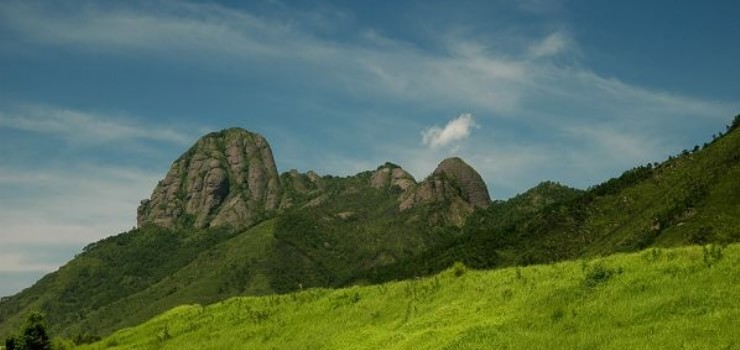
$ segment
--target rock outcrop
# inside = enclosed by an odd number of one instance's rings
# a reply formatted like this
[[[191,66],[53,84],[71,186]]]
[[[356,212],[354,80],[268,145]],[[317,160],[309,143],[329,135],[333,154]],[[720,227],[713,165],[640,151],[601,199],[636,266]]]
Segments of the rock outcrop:
[[[434,171],[432,175],[445,178],[451,181],[460,190],[460,194],[465,201],[475,207],[484,208],[488,207],[491,202],[490,196],[486,185],[479,173],[461,159],[456,157],[443,160]]]
[[[444,209],[433,213],[429,220],[440,222],[446,222],[458,226],[462,225],[466,217],[476,208],[486,208],[491,202],[487,187],[479,174],[459,157],[444,159],[430,176],[400,197],[399,211],[405,211],[423,205],[436,205]]]
[[[156,186],[150,199],[142,201],[137,214],[138,226],[151,223],[170,228],[180,225],[190,226],[197,228],[226,226],[237,227],[246,227],[253,224],[266,214],[277,209],[280,203],[280,192],[279,179],[270,146],[262,136],[236,127],[204,136],[189,150],[174,162],[164,179]]]
[[[407,172],[399,166],[388,162],[378,167],[376,171],[372,173],[370,180],[371,187],[378,189],[388,188],[392,189],[396,188],[401,191],[405,191],[417,183],[416,182],[412,175]]]
[[[204,136],[174,162],[163,180],[158,183],[150,198],[142,201],[137,213],[138,226],[153,224],[167,228],[184,227],[191,228],[230,227],[239,229],[249,227],[288,208],[315,208],[330,204],[336,206],[337,195],[353,195],[371,187],[398,197],[398,210],[402,212],[425,205],[433,209],[413,214],[438,223],[460,225],[475,208],[486,208],[490,202],[487,188],[480,175],[460,158],[445,159],[428,178],[418,184],[411,174],[393,163],[385,163],[372,172],[363,172],[354,177],[340,178],[329,176],[322,177],[312,171],[301,173],[295,170],[278,175],[270,146],[262,136],[239,128],[232,128]],[[355,215],[353,210],[337,210],[339,219],[348,220]]]

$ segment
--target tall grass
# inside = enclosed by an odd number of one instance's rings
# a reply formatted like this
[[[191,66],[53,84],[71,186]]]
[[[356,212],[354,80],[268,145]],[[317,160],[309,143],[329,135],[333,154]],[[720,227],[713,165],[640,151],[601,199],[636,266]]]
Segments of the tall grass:
[[[740,266],[740,243],[723,247],[718,246],[647,250],[639,253],[615,255],[600,259],[488,271],[477,271],[458,266],[433,277],[337,290],[313,289],[291,294],[260,297],[238,297],[207,306],[195,305],[180,306],[136,327],[121,330],[97,343],[80,347],[84,349],[736,349],[740,348]]]

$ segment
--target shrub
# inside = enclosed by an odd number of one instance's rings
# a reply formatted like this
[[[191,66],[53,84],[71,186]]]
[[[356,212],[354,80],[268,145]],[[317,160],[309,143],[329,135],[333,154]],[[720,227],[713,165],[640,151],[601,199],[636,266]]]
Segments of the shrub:
[[[721,246],[714,244],[703,246],[703,260],[706,265],[710,267],[716,263],[721,259],[723,254]]]
[[[467,271],[467,268],[462,262],[458,261],[453,264],[452,269],[453,273],[455,277],[460,277],[464,275]]]
[[[602,265],[599,264],[587,269],[585,276],[584,285],[590,288],[594,287],[607,281],[612,278],[615,274],[620,271],[613,269],[605,267]]]

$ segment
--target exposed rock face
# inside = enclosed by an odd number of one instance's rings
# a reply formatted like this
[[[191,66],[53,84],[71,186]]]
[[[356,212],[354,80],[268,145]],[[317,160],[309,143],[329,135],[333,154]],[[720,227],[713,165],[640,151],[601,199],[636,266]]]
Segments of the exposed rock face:
[[[138,226],[149,223],[171,228],[177,225],[191,225],[196,228],[225,226],[240,227],[250,226],[262,215],[277,209],[280,203],[279,179],[270,146],[262,136],[236,127],[204,136],[188,151],[175,161],[166,176],[156,187],[150,199],[142,201],[137,217]]]
[[[433,175],[441,175],[452,181],[459,189],[463,199],[470,204],[476,207],[485,208],[489,206],[491,201],[487,187],[481,176],[468,164],[458,157],[446,159],[440,163],[433,173]]]
[[[322,177],[311,171],[304,174],[294,170],[278,175],[270,146],[262,136],[239,128],[232,128],[205,136],[174,162],[164,179],[158,183],[150,199],[142,201],[137,213],[138,226],[150,223],[168,228],[181,227],[205,228],[220,227],[246,228],[287,208],[310,208],[324,205],[338,193],[349,195],[362,192],[362,188],[370,187],[385,190],[398,195],[399,211],[406,211],[422,205],[433,205],[433,210],[421,212],[417,218],[447,224],[461,225],[465,219],[476,207],[486,208],[490,203],[487,187],[478,173],[458,157],[444,160],[427,179],[419,183],[407,172],[397,165],[388,162],[380,166],[366,178],[367,173],[361,173],[362,178],[346,178]],[[355,216],[351,209],[336,215],[344,221]]]
[[[381,189],[382,188],[392,188],[396,187],[402,191],[405,191],[412,186],[416,184],[416,182],[412,175],[411,175],[400,167],[391,163],[386,163],[380,167],[371,175],[370,184],[373,188]]]
[[[446,205],[446,210],[437,213],[437,217],[427,218],[434,221],[444,221],[459,226],[463,223],[465,219],[476,207],[485,208],[491,203],[487,187],[479,174],[460,158],[449,158],[442,161],[430,176],[400,197],[399,211],[403,211],[411,209],[420,205],[437,203]]]

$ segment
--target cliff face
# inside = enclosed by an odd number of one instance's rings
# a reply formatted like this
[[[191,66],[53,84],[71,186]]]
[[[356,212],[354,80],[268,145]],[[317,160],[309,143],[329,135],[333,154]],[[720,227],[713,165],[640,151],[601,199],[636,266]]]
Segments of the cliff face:
[[[270,146],[262,136],[242,129],[234,128],[204,136],[187,152],[174,162],[166,176],[155,188],[150,199],[143,201],[138,209],[137,218],[139,226],[150,223],[169,228],[179,225],[191,225],[196,228],[227,226],[238,227],[251,226],[261,217],[278,208],[280,203],[279,179]]]

